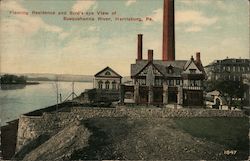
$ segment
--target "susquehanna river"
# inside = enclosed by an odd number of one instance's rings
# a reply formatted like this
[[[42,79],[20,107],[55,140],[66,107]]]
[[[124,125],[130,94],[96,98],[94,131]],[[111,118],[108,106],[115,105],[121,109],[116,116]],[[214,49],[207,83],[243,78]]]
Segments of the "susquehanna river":
[[[1,125],[3,125],[7,122],[18,118],[21,114],[25,113],[52,105],[56,104],[57,100],[56,93],[56,83],[54,82],[44,81],[37,85],[27,85],[23,87],[8,89],[10,88],[4,89],[0,89],[0,95]],[[72,91],[72,82],[58,82],[58,87],[59,91],[62,95],[62,100],[66,99],[66,97],[70,95]],[[74,85],[75,94],[80,95],[85,89],[89,89],[93,87],[93,84],[90,82],[75,82]]]

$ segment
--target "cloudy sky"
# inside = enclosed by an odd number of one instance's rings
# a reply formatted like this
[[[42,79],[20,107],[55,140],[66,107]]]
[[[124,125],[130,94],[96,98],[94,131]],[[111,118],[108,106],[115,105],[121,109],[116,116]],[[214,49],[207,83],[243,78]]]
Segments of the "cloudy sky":
[[[155,54],[154,59],[160,59],[162,51],[162,10],[163,0],[72,0],[68,1],[64,0],[17,0],[1,0],[1,34],[0,71],[12,73],[47,73],[93,75],[103,68],[109,66],[122,75],[125,76],[130,74],[130,64],[135,62],[137,47],[137,34],[140,33],[144,34],[144,58],[148,49],[153,49]],[[181,60],[189,59],[195,52],[200,51],[203,64],[206,65],[215,59],[223,59],[227,57],[234,58],[249,58],[249,0],[175,0],[176,50],[176,59]],[[53,11],[57,12],[68,11],[96,12],[100,11],[113,12],[117,11],[115,17],[128,17],[141,18],[150,17],[154,20],[151,22],[119,22],[113,21],[106,22],[68,21],[64,21],[62,15],[32,15],[31,11]],[[29,15],[17,14],[10,13],[10,11],[29,12]],[[68,15],[65,17],[73,17]]]

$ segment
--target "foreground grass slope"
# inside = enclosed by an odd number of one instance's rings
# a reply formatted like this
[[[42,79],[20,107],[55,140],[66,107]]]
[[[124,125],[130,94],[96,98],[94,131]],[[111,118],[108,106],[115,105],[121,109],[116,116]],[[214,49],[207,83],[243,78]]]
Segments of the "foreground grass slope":
[[[139,119],[119,118],[97,118],[95,119],[91,119],[81,122],[93,133],[89,139],[89,146],[75,152],[71,157],[71,159],[82,159],[86,160],[93,159],[122,159],[137,160],[146,159],[191,160],[197,160],[201,159],[212,160],[238,160],[247,159],[248,155],[248,119],[244,118],[177,118],[173,119],[167,118],[143,118]],[[237,150],[236,155],[225,155],[223,150]]]
[[[247,160],[248,156],[248,118],[151,118],[93,118],[76,122],[71,124],[42,144],[24,156],[24,160],[34,161],[41,160],[98,160],[144,160],[142,159],[151,160]],[[233,155],[225,155],[224,150],[235,150],[238,152]]]
[[[249,143],[248,134],[249,125],[248,122],[248,118],[179,118],[174,120],[178,128],[182,129],[186,132],[187,132],[193,136],[215,142],[224,145],[229,149],[227,150],[236,150],[240,152],[248,152]]]

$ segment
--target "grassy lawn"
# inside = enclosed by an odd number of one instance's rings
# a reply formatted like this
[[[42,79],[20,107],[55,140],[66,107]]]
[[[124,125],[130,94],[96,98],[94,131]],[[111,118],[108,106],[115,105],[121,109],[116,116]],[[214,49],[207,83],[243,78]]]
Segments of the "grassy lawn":
[[[246,153],[248,153],[249,143],[248,135],[248,131],[249,127],[248,118],[177,118],[179,119],[174,119],[175,123],[176,123],[177,127],[192,135],[193,136],[217,143],[225,146],[228,147],[228,150],[233,150],[242,151]]]

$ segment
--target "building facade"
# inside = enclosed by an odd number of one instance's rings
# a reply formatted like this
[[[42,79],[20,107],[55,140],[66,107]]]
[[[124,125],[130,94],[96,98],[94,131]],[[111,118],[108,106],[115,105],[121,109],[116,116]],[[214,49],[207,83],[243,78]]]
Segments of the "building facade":
[[[250,106],[250,71],[248,74],[244,74],[243,77],[243,82],[246,86],[246,90],[244,94],[244,99],[246,102],[245,101],[246,105]]]
[[[120,75],[112,69],[109,67],[107,67],[105,68],[96,74],[94,76],[94,88],[97,89],[102,90],[106,90],[119,91],[121,82],[122,76]]]
[[[209,64],[210,65],[205,66],[205,70],[207,74],[208,78],[208,81],[221,81],[226,80],[239,81],[243,81],[243,76],[250,73],[250,59],[233,59],[225,58],[227,59],[220,60],[216,60]]]
[[[149,50],[148,56],[148,60],[137,60],[136,63],[131,65],[131,77],[133,81],[133,86],[123,86],[122,102],[126,103],[127,96],[132,97],[133,103],[140,104],[164,104],[162,105],[171,104],[177,104],[185,106],[203,106],[203,82],[205,78],[205,73],[200,60],[200,53],[197,53],[195,61],[193,57],[189,60],[177,60],[173,61],[153,60],[153,51]]]
[[[100,106],[107,105],[112,102],[119,101],[120,97],[120,86],[122,78],[123,77],[109,67],[107,67],[105,68],[96,74],[94,76],[93,85],[93,89],[86,89],[77,100],[83,103],[94,103],[91,105],[96,105]]]
[[[126,104],[126,100],[130,97],[130,103],[132,102],[138,104],[178,104],[186,106],[203,106],[203,80],[205,79],[206,75],[201,62],[200,57],[200,52],[196,53],[196,61],[192,56],[190,60],[175,60],[175,29],[174,22],[174,0],[164,0],[163,9],[163,37],[162,60],[153,60],[153,50],[148,50],[148,59],[143,59],[142,53],[143,45],[143,35],[141,34],[138,35],[138,49],[136,63],[131,65],[131,77],[133,81],[133,85],[125,85],[121,86],[121,102]]]

